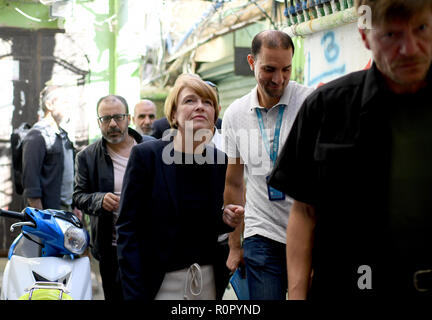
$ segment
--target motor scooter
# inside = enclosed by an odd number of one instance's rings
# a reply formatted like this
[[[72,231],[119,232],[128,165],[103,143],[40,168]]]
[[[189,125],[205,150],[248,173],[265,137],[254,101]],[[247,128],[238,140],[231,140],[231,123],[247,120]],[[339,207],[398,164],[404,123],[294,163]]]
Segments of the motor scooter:
[[[5,300],[92,300],[92,295],[90,259],[86,256],[81,256],[89,245],[89,235],[81,222],[73,213],[61,210],[46,209],[42,210],[35,208],[27,207],[21,212],[11,211],[0,209],[0,216],[11,218],[19,221],[11,225],[10,229],[12,233],[16,228],[21,227],[21,232],[13,242],[9,250],[7,263],[4,271],[0,299]]]

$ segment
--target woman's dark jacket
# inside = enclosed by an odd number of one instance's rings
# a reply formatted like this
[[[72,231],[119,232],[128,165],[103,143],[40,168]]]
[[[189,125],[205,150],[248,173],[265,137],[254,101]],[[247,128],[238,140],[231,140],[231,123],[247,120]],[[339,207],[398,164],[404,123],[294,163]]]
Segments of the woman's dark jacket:
[[[170,268],[169,262],[173,255],[172,249],[179,227],[178,219],[179,209],[176,176],[176,164],[167,162],[173,153],[172,143],[160,139],[135,146],[132,150],[124,178],[120,208],[120,214],[117,224],[118,239],[117,243],[120,271],[125,299],[139,299],[150,300],[154,299],[162,283],[165,274]],[[217,243],[217,235],[234,230],[223,222],[222,217],[223,196],[227,163],[225,153],[207,145],[206,150],[206,159],[211,159],[215,164],[209,166],[211,180],[207,184],[213,196],[207,206],[203,211],[202,227],[214,233],[215,247]],[[221,263],[225,264],[225,260],[214,258],[215,277],[218,282],[217,264]]]

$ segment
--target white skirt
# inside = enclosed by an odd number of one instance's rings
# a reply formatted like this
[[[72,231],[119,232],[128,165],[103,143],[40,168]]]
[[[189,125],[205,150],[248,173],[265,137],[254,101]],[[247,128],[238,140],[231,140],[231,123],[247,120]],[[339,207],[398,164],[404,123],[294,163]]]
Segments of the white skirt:
[[[209,265],[200,266],[196,263],[187,268],[166,273],[160,289],[156,295],[155,300],[215,300],[216,296],[214,273],[213,266]]]

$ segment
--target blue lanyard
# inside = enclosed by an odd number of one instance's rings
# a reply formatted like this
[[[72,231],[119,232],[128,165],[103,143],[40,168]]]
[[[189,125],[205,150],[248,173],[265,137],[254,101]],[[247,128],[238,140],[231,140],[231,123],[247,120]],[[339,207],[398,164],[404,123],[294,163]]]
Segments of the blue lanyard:
[[[276,121],[274,136],[273,144],[270,150],[270,143],[265,130],[264,122],[262,114],[258,108],[255,109],[258,119],[259,126],[263,141],[266,150],[269,155],[274,165],[277,158],[279,146],[279,139],[284,111],[286,106],[281,104],[279,108],[279,112]]]

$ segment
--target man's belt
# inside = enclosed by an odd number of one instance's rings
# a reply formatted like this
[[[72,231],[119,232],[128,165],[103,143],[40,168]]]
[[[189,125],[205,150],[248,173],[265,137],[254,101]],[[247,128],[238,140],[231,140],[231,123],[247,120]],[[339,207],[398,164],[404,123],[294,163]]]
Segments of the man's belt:
[[[432,269],[428,269],[426,270],[419,270],[414,273],[413,277],[413,281],[415,289],[420,292],[427,292],[431,290],[432,290]]]

